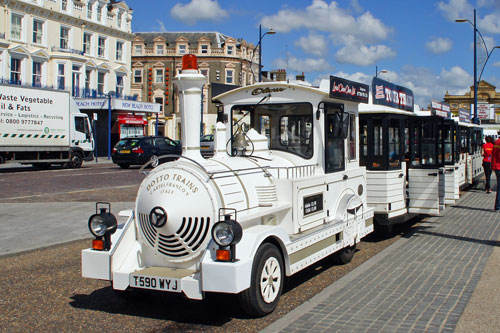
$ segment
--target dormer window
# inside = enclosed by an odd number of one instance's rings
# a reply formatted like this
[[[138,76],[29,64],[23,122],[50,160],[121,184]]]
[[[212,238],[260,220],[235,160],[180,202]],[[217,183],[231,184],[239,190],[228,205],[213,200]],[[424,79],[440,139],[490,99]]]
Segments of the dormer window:
[[[157,55],[163,55],[164,53],[164,49],[163,45],[157,45],[156,49],[157,53]]]
[[[201,45],[201,54],[208,54],[208,45]]]
[[[227,54],[229,55],[233,55],[233,51],[234,47],[232,46],[227,46]]]
[[[179,54],[186,54],[186,45],[182,44],[180,45],[179,46]]]

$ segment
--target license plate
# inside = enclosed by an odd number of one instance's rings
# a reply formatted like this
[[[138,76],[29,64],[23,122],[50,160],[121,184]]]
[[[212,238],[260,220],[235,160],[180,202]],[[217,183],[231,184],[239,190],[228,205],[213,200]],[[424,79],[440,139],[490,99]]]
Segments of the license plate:
[[[120,150],[120,154],[129,154],[132,152],[129,150]]]
[[[130,287],[165,291],[176,292],[181,292],[181,283],[180,279],[172,278],[159,277],[153,276],[137,275],[131,274],[129,281]]]
[[[201,149],[209,149],[209,147],[207,147],[201,146]]]

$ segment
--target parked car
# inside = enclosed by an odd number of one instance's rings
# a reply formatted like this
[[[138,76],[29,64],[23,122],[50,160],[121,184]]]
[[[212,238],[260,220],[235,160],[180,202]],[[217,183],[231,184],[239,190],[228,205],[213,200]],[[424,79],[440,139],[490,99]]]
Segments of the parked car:
[[[213,134],[209,134],[201,137],[200,142],[201,153],[203,157],[209,157],[213,156],[214,152],[214,136]]]
[[[120,140],[113,149],[112,154],[112,158],[113,162],[122,168],[127,168],[131,165],[142,165],[150,161],[153,168],[164,162],[175,159],[174,157],[159,159],[160,156],[169,154],[180,155],[182,150],[181,145],[167,137],[151,136],[145,136],[143,137],[130,137]]]

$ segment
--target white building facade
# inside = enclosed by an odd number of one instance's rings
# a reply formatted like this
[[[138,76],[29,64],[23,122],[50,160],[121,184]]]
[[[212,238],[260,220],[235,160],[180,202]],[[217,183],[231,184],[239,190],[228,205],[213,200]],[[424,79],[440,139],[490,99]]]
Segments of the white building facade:
[[[54,88],[70,91],[75,98],[83,98],[103,96],[112,91],[119,96],[129,95],[131,59],[131,42],[134,36],[131,32],[132,11],[125,2],[119,2],[112,0],[0,0],[0,82],[29,86]]]

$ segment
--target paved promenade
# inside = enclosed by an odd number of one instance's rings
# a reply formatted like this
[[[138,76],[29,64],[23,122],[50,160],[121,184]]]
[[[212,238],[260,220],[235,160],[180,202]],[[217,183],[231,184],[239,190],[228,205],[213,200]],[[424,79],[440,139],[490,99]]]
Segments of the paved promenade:
[[[495,192],[486,195],[483,184],[479,184],[478,188],[461,193],[461,197],[455,205],[448,206],[442,216],[426,218],[412,233],[401,239],[311,299],[268,327],[262,332],[474,332],[500,332],[500,268],[500,241],[500,214],[493,211]],[[497,183],[493,176],[492,185]]]

